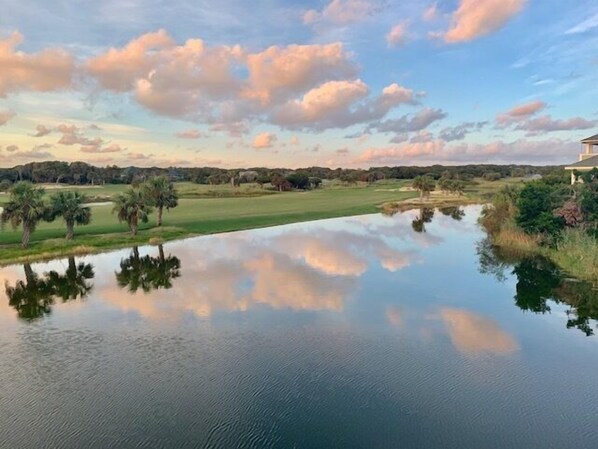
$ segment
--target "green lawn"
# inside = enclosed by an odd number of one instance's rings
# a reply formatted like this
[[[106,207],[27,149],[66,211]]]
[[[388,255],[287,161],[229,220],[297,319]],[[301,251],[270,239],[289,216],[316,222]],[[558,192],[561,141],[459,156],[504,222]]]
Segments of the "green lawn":
[[[64,226],[61,220],[50,223],[41,223],[32,238],[30,248],[24,250],[18,247],[21,232],[6,227],[0,234],[0,263],[24,257],[40,255],[46,257],[65,254],[71,252],[86,252],[93,248],[100,249],[139,244],[147,244],[151,238],[165,240],[191,235],[215,233],[283,224],[325,218],[372,213],[377,212],[382,204],[389,201],[399,201],[417,196],[416,192],[399,192],[402,186],[409,185],[408,180],[381,184],[323,188],[314,191],[278,193],[255,197],[239,197],[196,199],[182,198],[177,208],[165,213],[163,230],[153,228],[155,215],[151,216],[150,223],[142,226],[139,235],[134,238],[128,235],[126,224],[120,224],[111,212],[112,205],[92,205],[93,223],[76,229],[75,241],[71,242],[64,241]],[[103,186],[98,188],[80,188],[84,191],[91,190],[113,195],[126,186]]]

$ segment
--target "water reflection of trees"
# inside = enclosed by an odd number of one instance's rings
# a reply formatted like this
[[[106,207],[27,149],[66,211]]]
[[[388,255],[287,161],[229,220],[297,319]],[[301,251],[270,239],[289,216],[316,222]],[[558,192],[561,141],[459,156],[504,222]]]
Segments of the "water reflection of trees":
[[[598,289],[590,283],[570,279],[566,278],[556,265],[547,259],[539,257],[532,258],[506,252],[492,246],[488,239],[478,243],[478,253],[481,273],[494,275],[499,281],[504,281],[509,273],[517,277],[515,303],[520,309],[537,313],[549,313],[551,310],[550,303],[569,305],[567,312],[567,328],[577,328],[589,336],[594,334],[594,328],[598,327],[596,323],[598,319]]]
[[[439,209],[439,210],[444,216],[448,216],[457,221],[461,221],[465,216],[465,211],[459,206],[451,206],[449,207],[444,207]]]
[[[130,256],[120,261],[120,269],[116,274],[116,279],[119,287],[123,288],[128,287],[129,292],[134,293],[141,289],[145,293],[162,288],[167,289],[172,288],[172,281],[180,276],[180,260],[176,257],[171,255],[165,256],[163,246],[159,244],[159,253],[158,257],[153,257],[148,255],[141,257],[137,246],[133,248]]]
[[[413,220],[411,224],[414,231],[419,233],[426,232],[425,224],[430,223],[434,216],[434,209],[430,208],[424,207],[420,208],[418,216]]]
[[[51,307],[55,302],[56,298],[60,298],[64,302],[84,298],[94,289],[90,281],[94,276],[93,266],[82,262],[77,264],[72,256],[68,261],[68,266],[64,273],[53,270],[42,275],[36,273],[28,263],[23,265],[25,280],[18,280],[13,287],[6,282],[5,290],[10,306],[16,310],[19,317],[28,321],[32,321],[51,313]]]

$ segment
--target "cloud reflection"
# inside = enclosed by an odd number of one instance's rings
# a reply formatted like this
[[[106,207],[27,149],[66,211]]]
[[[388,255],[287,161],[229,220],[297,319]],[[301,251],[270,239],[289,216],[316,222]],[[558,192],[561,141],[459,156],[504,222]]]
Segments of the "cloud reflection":
[[[485,353],[504,355],[513,353],[519,349],[518,345],[514,338],[498,326],[493,320],[463,309],[445,308],[440,310],[440,316],[444,323],[453,345],[460,352],[469,355],[474,355]]]

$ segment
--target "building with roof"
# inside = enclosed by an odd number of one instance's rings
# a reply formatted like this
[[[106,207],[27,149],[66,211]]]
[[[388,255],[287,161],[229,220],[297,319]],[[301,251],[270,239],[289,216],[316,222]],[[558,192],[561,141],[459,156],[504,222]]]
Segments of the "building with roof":
[[[594,153],[594,146],[598,146],[598,133],[581,141],[582,145],[585,147],[585,151],[579,154],[579,161],[566,166],[565,169],[571,171],[571,184],[577,183],[579,172],[589,171],[594,168],[598,168],[598,153]]]

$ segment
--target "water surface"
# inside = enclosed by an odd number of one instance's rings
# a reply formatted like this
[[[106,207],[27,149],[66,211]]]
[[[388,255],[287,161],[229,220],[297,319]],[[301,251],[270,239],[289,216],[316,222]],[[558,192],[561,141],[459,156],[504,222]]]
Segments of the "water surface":
[[[390,217],[379,215],[343,218],[191,239],[156,247],[143,247],[92,256],[0,268],[0,448],[212,447],[229,448],[598,448],[598,340],[594,335],[598,313],[598,295],[591,285],[568,280],[546,260],[517,260],[497,253],[488,245],[476,224],[479,206],[461,209],[412,211]]]

